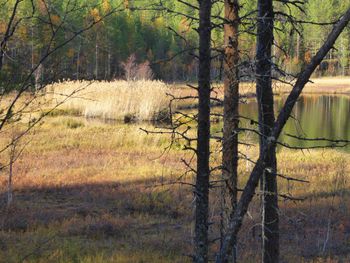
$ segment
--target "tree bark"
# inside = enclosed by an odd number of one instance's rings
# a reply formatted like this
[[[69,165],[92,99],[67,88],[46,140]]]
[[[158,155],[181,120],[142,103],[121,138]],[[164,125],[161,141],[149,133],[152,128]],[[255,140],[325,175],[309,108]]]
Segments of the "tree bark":
[[[211,55],[211,0],[200,0],[199,20],[199,65],[198,88],[199,103],[198,114],[197,148],[197,163],[196,186],[195,192],[196,198],[195,221],[195,251],[194,262],[199,263],[203,263],[208,262],[208,221],[209,199],[209,178],[210,172],[209,163],[210,149],[209,145],[210,141],[210,94],[211,90],[210,79]]]
[[[268,153],[271,147],[275,147],[276,141],[279,137],[285,125],[289,118],[293,108],[306,84],[314,71],[332,47],[341,33],[350,21],[350,7],[340,20],[334,27],[332,31],[323,45],[311,61],[304,69],[299,76],[296,83],[293,88],[278,117],[274,125],[272,134],[262,152],[262,156],[257,161],[250,176],[239,201],[233,217],[229,223],[228,229],[225,236],[224,243],[217,258],[216,263],[228,263],[228,256],[236,236],[240,229],[244,217],[247,211],[249,205],[254,195],[255,190],[258,185],[261,174],[265,169],[266,167],[263,160]]]
[[[258,19],[257,36],[256,65],[256,90],[258,105],[260,140],[260,158],[263,158],[263,150],[266,146],[270,137],[275,120],[274,111],[274,100],[272,88],[272,56],[271,56],[274,37],[273,31],[274,25],[274,17],[273,4],[272,0],[258,0]],[[277,263],[279,260],[279,221],[278,208],[277,185],[276,175],[277,171],[276,152],[275,146],[269,148],[269,150],[263,159],[266,167],[261,177],[262,205],[262,262],[269,263]]]
[[[229,216],[232,217],[237,203],[237,184],[238,152],[238,139],[239,117],[239,84],[238,65],[239,61],[238,38],[239,12],[239,0],[225,0],[225,18],[227,22],[224,27],[224,42],[225,46],[224,63],[224,103],[223,136],[223,150],[222,155],[223,175],[229,194],[230,199]],[[236,253],[237,247],[235,243],[232,250],[232,262],[236,262]],[[225,213],[223,213],[223,218],[225,218]]]

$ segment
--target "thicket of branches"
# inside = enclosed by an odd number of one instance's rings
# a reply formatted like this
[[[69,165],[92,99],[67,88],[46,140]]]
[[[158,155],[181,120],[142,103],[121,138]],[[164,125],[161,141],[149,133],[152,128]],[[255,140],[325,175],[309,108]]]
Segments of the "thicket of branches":
[[[202,0],[197,4],[184,1],[178,1],[196,12],[194,13],[180,13],[175,10],[170,11],[175,14],[184,17],[199,34],[199,50],[191,54],[198,60],[198,86],[193,87],[197,92],[197,96],[173,97],[173,100],[198,99],[198,112],[191,114],[177,112],[178,116],[165,133],[171,133],[173,140],[185,140],[184,149],[192,151],[195,157],[190,160],[182,160],[190,172],[195,175],[194,189],[195,201],[195,211],[194,262],[207,262],[211,259],[217,262],[236,262],[238,234],[249,206],[255,196],[260,196],[262,211],[261,217],[262,255],[263,262],[279,262],[279,216],[278,199],[297,200],[299,199],[279,192],[277,188],[277,179],[304,182],[277,172],[276,146],[280,145],[291,149],[303,149],[303,147],[292,147],[279,141],[284,125],[291,116],[292,110],[306,84],[327,56],[332,55],[334,46],[350,20],[350,10],[346,4],[343,16],[339,15],[336,19],[323,22],[307,20],[304,2],[298,1],[257,1],[255,9],[245,10],[241,1],[220,1]],[[293,52],[278,41],[281,32],[295,32],[299,39],[304,37],[303,32],[306,24],[324,28],[331,28],[328,35],[314,53],[304,53],[304,58],[298,70],[286,67],[285,61],[292,56]],[[255,76],[259,119],[249,119],[253,128],[240,126],[240,121],[247,117],[239,115],[238,105],[240,101],[238,84],[248,76]],[[238,140],[238,133],[252,132],[260,136],[258,160],[252,160],[243,152],[238,151],[238,144],[249,145],[249,143]],[[280,113],[275,117],[272,80],[292,86],[292,90]],[[209,222],[210,201],[218,185],[221,190],[221,222]],[[253,168],[244,189],[238,189],[238,159],[243,159],[253,163]],[[335,140],[327,138],[303,138],[296,135],[289,135],[302,140],[311,140],[328,143],[330,147],[343,146],[349,142],[341,139]],[[223,119],[223,133],[213,134],[211,130],[211,121],[213,117]],[[215,92],[215,79],[220,80],[224,77],[224,101],[217,98]],[[257,44],[253,55],[249,48],[245,49],[244,35],[248,35]],[[208,250],[213,239],[215,243],[220,241],[220,248],[215,257]],[[223,113],[214,112],[211,108],[218,102],[225,107]],[[214,167],[212,160],[217,158],[217,154],[222,155],[222,164]],[[188,123],[195,123],[197,133],[195,137]],[[217,223],[221,232],[211,236]],[[221,142],[222,146],[215,150],[213,141]],[[217,32],[224,35],[224,42],[219,42]],[[219,71],[215,71],[215,63],[219,63]],[[299,16],[292,10],[299,10]],[[307,50],[299,45],[297,49]],[[276,56],[278,52],[284,56]],[[257,189],[260,181],[261,188]],[[183,121],[184,116],[188,121]]]

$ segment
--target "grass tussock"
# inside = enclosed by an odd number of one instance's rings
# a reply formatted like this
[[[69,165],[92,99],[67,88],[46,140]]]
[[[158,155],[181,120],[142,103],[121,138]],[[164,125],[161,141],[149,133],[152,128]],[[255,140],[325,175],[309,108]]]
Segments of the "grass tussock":
[[[169,98],[167,95],[169,88],[166,84],[160,81],[124,81],[102,82],[74,81],[66,81],[68,82],[56,83],[49,87],[49,93],[55,105],[65,100],[67,101],[58,108],[62,110],[78,111],[82,115],[89,118],[98,118],[119,120],[132,121],[136,120],[140,121],[151,120],[156,120],[160,117],[164,117],[169,105]]]

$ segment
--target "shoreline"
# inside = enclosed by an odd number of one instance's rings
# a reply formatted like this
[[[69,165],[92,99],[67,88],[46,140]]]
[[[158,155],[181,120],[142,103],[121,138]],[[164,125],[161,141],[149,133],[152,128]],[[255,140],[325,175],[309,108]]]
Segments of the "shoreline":
[[[350,94],[350,77],[342,77],[344,78],[336,77],[327,77],[323,78],[312,78],[308,84],[307,83],[304,89],[303,88],[302,94],[334,94],[345,95]],[[275,95],[284,94],[288,93],[292,90],[292,86],[274,81],[272,85],[275,93]],[[255,83],[243,83],[239,86],[242,93],[241,95],[245,95],[248,93],[255,94]]]
[[[333,95],[350,96],[350,77],[334,77],[332,78],[328,77],[323,78],[315,78],[311,79],[312,82],[308,83],[305,87],[301,95]],[[185,83],[179,84],[168,84],[172,90],[174,96],[179,97],[187,97],[189,96],[193,98],[177,103],[182,107],[194,107],[196,99],[193,97],[197,96],[197,93],[195,89],[191,88]],[[251,82],[240,82],[240,88],[239,93],[241,98],[246,99],[256,98],[255,83]],[[284,96],[290,93],[292,87],[283,83],[273,82],[273,91],[275,96]],[[223,83],[216,83],[212,85],[214,88],[212,93],[212,97],[223,101],[224,95]],[[187,83],[190,85],[192,83]]]

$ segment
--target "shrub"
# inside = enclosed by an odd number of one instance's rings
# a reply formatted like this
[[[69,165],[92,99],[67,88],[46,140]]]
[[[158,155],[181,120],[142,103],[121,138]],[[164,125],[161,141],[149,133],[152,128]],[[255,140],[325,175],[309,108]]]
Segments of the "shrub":
[[[148,61],[143,62],[145,63],[137,64],[135,54],[131,54],[133,55],[130,55],[126,62],[122,63],[121,65],[124,71],[126,81],[145,80],[152,80],[154,76],[152,70]]]

